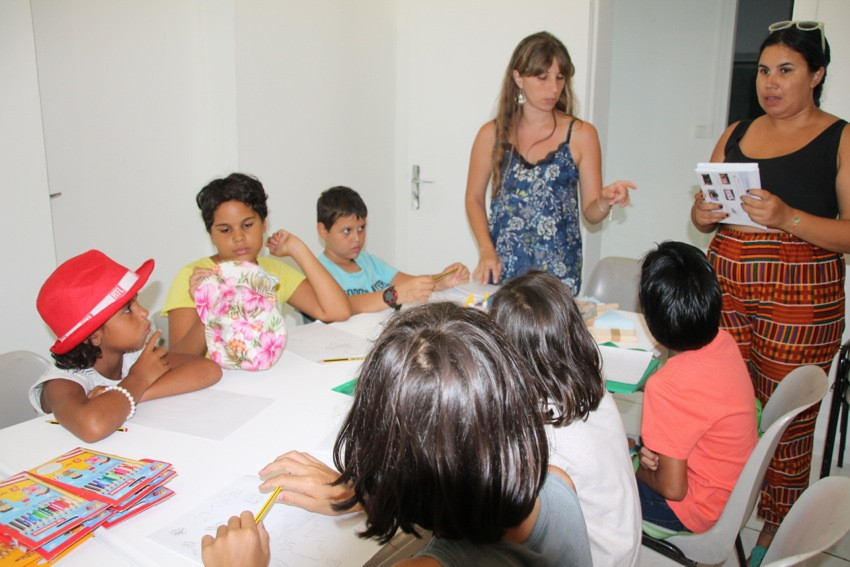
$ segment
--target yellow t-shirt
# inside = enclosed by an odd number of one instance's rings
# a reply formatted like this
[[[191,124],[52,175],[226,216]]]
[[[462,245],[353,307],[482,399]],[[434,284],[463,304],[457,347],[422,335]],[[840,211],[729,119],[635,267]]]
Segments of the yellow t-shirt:
[[[195,268],[214,268],[216,264],[207,256],[184,267],[178,272],[166,297],[162,311],[162,316],[166,316],[170,310],[181,308],[195,308],[194,300],[189,293],[189,279]],[[275,259],[266,257],[258,257],[258,264],[265,272],[279,279],[279,287],[277,293],[277,298],[281,305],[287,302],[296,289],[306,278],[304,274],[284,263]]]

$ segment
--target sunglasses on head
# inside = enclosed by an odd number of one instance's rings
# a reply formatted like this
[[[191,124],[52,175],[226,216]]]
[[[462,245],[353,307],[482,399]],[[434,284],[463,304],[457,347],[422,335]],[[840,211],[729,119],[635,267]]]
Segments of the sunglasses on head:
[[[824,22],[814,21],[794,21],[782,21],[771,24],[768,28],[771,33],[777,31],[787,29],[793,26],[802,31],[807,31],[807,32],[819,30],[821,40],[822,52],[825,53],[825,36],[824,32],[825,26]]]

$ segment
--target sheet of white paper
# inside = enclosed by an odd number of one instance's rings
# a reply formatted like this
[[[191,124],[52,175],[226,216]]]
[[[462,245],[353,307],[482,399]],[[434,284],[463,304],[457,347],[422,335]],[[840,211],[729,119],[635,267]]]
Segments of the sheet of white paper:
[[[208,388],[195,392],[153,400],[140,404],[130,426],[134,424],[220,441],[252,419],[276,400],[269,398]]]
[[[477,303],[482,302],[485,295],[492,296],[499,288],[499,286],[490,284],[481,284],[474,282],[467,282],[467,283],[448,289],[434,292],[431,297],[430,301],[451,301],[461,303],[467,302],[470,294],[473,296],[473,301]]]
[[[635,350],[599,345],[602,358],[602,371],[604,379],[629,384],[634,384],[640,381],[653,356],[652,351]]]
[[[375,543],[359,539],[355,534],[364,528],[362,514],[352,514],[342,517],[330,517],[312,513],[285,505],[274,504],[264,519],[264,524],[270,535],[271,566],[325,567],[351,565],[361,565],[375,554],[376,548]],[[218,526],[226,522],[230,516],[237,515],[244,510],[250,510],[256,514],[266,501],[269,495],[260,493],[257,488],[260,482],[257,476],[247,475],[240,478],[171,524],[149,535],[149,539],[182,556],[201,564],[201,537],[206,534],[214,535]]]
[[[315,362],[320,362],[324,360],[361,357],[365,356],[371,345],[367,339],[320,322],[297,326],[288,331],[286,349],[302,357]]]

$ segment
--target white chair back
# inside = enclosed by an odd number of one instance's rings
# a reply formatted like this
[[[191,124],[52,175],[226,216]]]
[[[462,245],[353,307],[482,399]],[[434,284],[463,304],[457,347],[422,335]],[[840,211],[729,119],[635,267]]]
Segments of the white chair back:
[[[7,427],[36,417],[37,413],[30,403],[28,397],[29,388],[46,370],[50,366],[49,362],[37,354],[29,351],[21,350],[0,354],[0,400],[0,428]]]
[[[808,488],[794,504],[780,526],[762,562],[762,567],[783,567],[796,565],[826,550],[850,531],[850,478],[837,476],[823,478]]]
[[[617,303],[622,310],[636,312],[641,312],[638,297],[638,292],[640,276],[640,261],[635,259],[611,256],[602,258],[593,269],[590,276],[581,291],[581,295],[585,297],[593,297],[605,303]]]

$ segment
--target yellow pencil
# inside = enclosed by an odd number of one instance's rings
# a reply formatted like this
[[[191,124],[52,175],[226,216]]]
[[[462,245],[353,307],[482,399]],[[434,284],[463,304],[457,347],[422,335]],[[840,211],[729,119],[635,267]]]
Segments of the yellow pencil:
[[[363,356],[354,356],[356,357],[333,358],[320,360],[320,362],[325,363],[341,362],[354,361],[364,360],[366,358]]]
[[[434,276],[433,275],[434,282],[437,282],[452,274],[458,270],[458,267],[455,267],[441,274]]]
[[[273,504],[280,491],[282,487],[278,486],[272,493],[269,498],[264,505],[260,510],[257,515],[255,520],[255,524],[257,524],[261,521]]]
[[[128,431],[128,428],[124,427],[120,427],[115,430],[117,431],[124,432]],[[59,421],[55,420],[47,420],[48,423],[55,424],[60,424]]]

